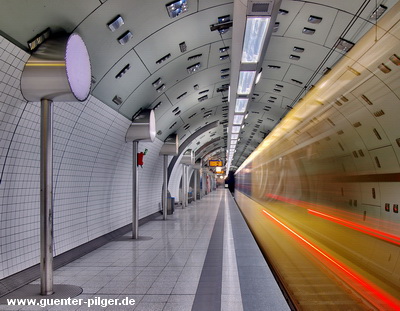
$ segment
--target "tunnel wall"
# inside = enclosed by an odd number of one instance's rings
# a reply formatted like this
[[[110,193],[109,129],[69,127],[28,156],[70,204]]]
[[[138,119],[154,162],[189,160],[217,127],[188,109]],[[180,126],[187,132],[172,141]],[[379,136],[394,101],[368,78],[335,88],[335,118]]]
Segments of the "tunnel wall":
[[[54,103],[54,161],[53,165],[54,177],[54,254],[57,255],[123,226],[131,222],[132,186],[131,166],[132,162],[132,143],[125,143],[125,134],[131,122],[127,119],[91,95],[86,102]],[[0,36],[0,171],[1,175],[0,192],[1,203],[0,212],[0,279],[22,270],[39,262],[39,218],[40,200],[39,196],[40,164],[40,130],[39,126],[40,110],[40,103],[27,103],[20,92],[20,78],[23,67],[30,55]],[[139,151],[150,150],[144,159],[144,167],[139,169],[140,190],[139,203],[140,207],[139,214],[141,219],[160,210],[162,178],[162,158],[158,155],[163,142],[157,139],[154,143],[139,142]]]

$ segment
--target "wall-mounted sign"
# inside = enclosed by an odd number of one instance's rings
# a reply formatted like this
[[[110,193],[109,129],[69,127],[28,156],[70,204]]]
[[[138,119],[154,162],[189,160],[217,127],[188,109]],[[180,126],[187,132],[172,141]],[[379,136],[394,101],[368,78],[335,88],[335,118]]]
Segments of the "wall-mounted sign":
[[[209,160],[209,166],[212,167],[221,167],[223,166],[223,162],[220,160]]]

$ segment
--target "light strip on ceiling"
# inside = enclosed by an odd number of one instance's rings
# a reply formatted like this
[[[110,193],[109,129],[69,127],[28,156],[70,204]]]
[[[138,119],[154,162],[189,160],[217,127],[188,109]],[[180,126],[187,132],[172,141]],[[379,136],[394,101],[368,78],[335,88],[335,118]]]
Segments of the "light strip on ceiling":
[[[237,98],[236,101],[235,109],[235,113],[244,113],[246,110],[249,98]]]
[[[243,121],[244,117],[244,115],[234,115],[234,117],[233,124],[236,125],[241,125]]]
[[[231,84],[228,92],[229,102],[229,128],[240,125],[233,120],[237,114],[246,114],[251,96],[256,83],[256,76],[261,79],[261,67],[272,32],[271,26],[275,23],[280,5],[283,0],[234,0],[235,9],[234,14],[233,36],[232,45],[230,76],[236,79],[231,79]],[[234,134],[231,131],[228,135],[228,146],[230,146],[230,142],[239,138],[239,134]],[[226,165],[228,173],[233,157],[233,153],[229,153],[228,160]]]
[[[258,63],[260,59],[261,53],[263,48],[266,35],[270,21],[270,16],[254,17],[256,16],[247,16],[245,33],[244,42],[241,60],[242,63]]]
[[[242,127],[239,126],[232,126],[232,133],[235,134],[240,132],[240,128]]]
[[[238,136],[240,135],[236,134],[232,134],[231,137],[231,139],[238,139]]]
[[[238,85],[237,94],[242,95],[246,95],[250,94],[251,91],[254,84],[255,77],[256,73],[255,71],[240,71],[239,76],[239,81]]]

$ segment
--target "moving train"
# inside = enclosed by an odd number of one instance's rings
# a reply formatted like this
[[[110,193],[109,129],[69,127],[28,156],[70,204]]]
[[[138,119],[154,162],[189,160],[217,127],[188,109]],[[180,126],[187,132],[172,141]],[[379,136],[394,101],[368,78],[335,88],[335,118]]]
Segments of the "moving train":
[[[236,172],[236,185],[235,198],[267,260],[275,272],[277,278],[293,307],[300,310],[400,310],[400,104],[400,9],[393,9],[381,20],[301,99]]]

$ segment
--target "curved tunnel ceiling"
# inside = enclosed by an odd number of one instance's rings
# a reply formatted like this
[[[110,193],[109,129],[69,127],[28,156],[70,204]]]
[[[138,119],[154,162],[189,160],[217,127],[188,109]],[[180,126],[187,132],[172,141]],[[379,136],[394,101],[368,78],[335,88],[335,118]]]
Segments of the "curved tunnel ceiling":
[[[219,120],[218,127],[204,133],[191,142],[190,148],[196,151],[205,144],[219,137],[218,142],[211,144],[212,148],[226,148],[229,104],[227,100],[231,66],[230,49],[221,53],[220,48],[232,47],[232,39],[241,42],[241,38],[232,38],[232,28],[223,34],[210,30],[210,25],[217,23],[219,17],[228,15],[233,19],[234,2],[221,0],[188,0],[188,10],[173,19],[167,15],[166,4],[172,1],[148,0],[144,1],[128,0],[34,0],[2,0],[2,17],[0,21],[1,34],[27,51],[27,42],[49,26],[54,32],[59,28],[80,33],[87,45],[92,64],[93,85],[91,94],[130,119],[141,108],[155,108],[157,137],[163,141],[170,133],[177,133],[181,144],[196,131],[208,124]],[[256,85],[248,110],[248,117],[245,121],[232,163],[233,168],[238,167],[307,91],[322,76],[325,68],[332,68],[344,53],[333,47],[340,36],[354,43],[375,24],[369,17],[380,3],[390,8],[398,1],[393,0],[379,1],[351,0],[326,0],[304,1],[282,0],[274,31],[262,64],[263,74],[260,82]],[[119,15],[124,19],[124,25],[112,32],[107,24]],[[132,38],[122,46],[117,40],[128,31],[132,32]],[[191,75],[186,68],[199,62],[201,67]],[[303,33],[304,27],[316,30],[312,35]],[[310,16],[319,17],[319,23],[309,21]]]

